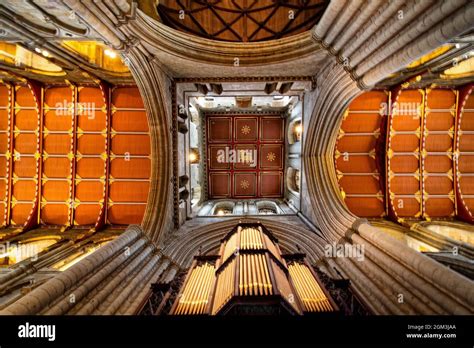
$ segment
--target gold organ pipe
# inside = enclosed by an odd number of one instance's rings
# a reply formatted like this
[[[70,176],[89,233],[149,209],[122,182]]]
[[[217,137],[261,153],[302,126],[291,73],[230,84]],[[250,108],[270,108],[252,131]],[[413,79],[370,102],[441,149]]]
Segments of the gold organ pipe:
[[[332,311],[333,309],[328,299],[322,290],[311,272],[306,265],[295,263],[289,266],[290,275],[294,282],[298,294],[307,310],[312,311]]]

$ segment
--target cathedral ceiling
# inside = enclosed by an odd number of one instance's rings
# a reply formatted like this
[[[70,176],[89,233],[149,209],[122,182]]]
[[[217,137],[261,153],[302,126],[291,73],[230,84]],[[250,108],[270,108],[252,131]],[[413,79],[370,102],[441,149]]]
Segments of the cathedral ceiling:
[[[125,225],[141,222],[146,207],[149,185],[149,175],[151,168],[149,130],[143,103],[136,87],[122,87],[110,88],[105,85],[99,87],[57,86],[42,86],[36,83],[20,84],[0,84],[0,225],[29,228],[41,225],[49,225],[65,227],[87,227],[97,229],[107,225]]]
[[[298,0],[283,1],[265,0],[261,1],[253,0],[237,0],[225,1],[219,0],[213,1],[165,0],[158,3],[157,9],[162,22],[170,27],[208,39],[238,42],[262,41],[282,38],[310,30],[319,20],[328,4],[328,0],[308,0],[304,1]]]
[[[349,209],[356,215],[366,217],[387,217],[399,222],[408,219],[458,218],[472,222],[474,207],[474,172],[472,164],[474,138],[473,133],[474,101],[471,84],[458,89],[441,88],[431,89],[404,89],[400,88],[389,91],[374,91],[365,93],[354,100],[346,111],[340,129],[334,155],[336,172],[342,196]]]

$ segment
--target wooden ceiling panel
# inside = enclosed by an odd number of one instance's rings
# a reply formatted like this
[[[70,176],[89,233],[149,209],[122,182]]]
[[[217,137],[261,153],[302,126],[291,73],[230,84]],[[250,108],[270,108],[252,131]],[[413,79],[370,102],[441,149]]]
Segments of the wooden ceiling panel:
[[[118,108],[123,108],[128,110],[136,108],[143,109],[144,107],[142,99],[140,94],[138,88],[134,87],[114,87],[112,93],[112,106],[113,104],[112,112]]]
[[[265,142],[282,142],[284,139],[284,119],[280,117],[260,117],[260,141]]]
[[[0,106],[0,130],[8,130],[9,124],[9,111],[7,108],[3,109]]]
[[[459,150],[463,152],[474,152],[474,134],[463,134],[460,138],[459,146]]]
[[[393,118],[393,126],[394,130],[399,131],[397,132],[415,131],[419,129],[420,125],[420,118],[419,116],[407,115],[394,115]]]
[[[428,112],[425,117],[427,118],[426,123],[426,129],[430,131],[434,131],[449,130],[454,127],[454,122],[455,118],[451,112]]]
[[[279,172],[260,172],[260,179],[259,183],[260,189],[260,197],[281,197],[283,193],[283,173]]]
[[[68,204],[62,203],[61,204],[49,203],[41,208],[41,220],[44,224],[64,226],[69,224],[69,214],[70,208]]]
[[[415,173],[419,168],[419,159],[414,155],[402,155],[398,154],[392,157],[390,161],[390,169],[395,173]]]
[[[9,150],[8,146],[9,142],[9,135],[4,133],[0,133],[0,153],[5,153]]]
[[[367,153],[375,148],[376,140],[375,136],[371,135],[356,135],[352,136],[345,136],[337,141],[337,150],[342,153],[346,152],[351,153]]]
[[[232,142],[232,117],[209,117],[207,122],[208,126],[208,131],[207,138],[209,143],[226,142]]]
[[[105,100],[104,96],[100,87],[78,87],[78,103],[83,104],[84,107],[91,109],[100,109],[105,107]]]
[[[341,129],[345,132],[373,132],[379,129],[382,116],[378,112],[368,113],[354,113],[349,111],[348,115],[344,119],[341,125]]]
[[[371,157],[367,156],[350,156],[345,157],[340,155],[336,160],[336,166],[339,171],[343,173],[377,173],[377,165],[375,159]]]
[[[33,203],[13,203],[12,201],[11,214],[11,221],[10,223],[15,226],[21,225],[25,223],[30,215],[33,207]]]
[[[49,134],[45,137],[43,142],[44,150],[48,155],[59,155],[57,154],[67,155],[71,150],[72,135],[68,134]]]
[[[157,9],[161,19],[165,24],[173,28],[195,35],[210,39],[237,42],[260,41],[276,39],[297,34],[310,29],[316,25],[328,4],[328,0],[315,0],[301,1],[297,0],[279,1],[270,0],[246,1],[215,0],[211,1],[179,1],[166,0],[158,2]]]
[[[459,171],[462,173],[474,173],[474,154],[460,154],[459,157]]]
[[[234,137],[235,141],[244,142],[248,141],[249,142],[253,142],[257,141],[258,135],[258,121],[257,117],[236,117],[234,120]]]
[[[112,138],[112,147],[111,149],[114,154],[118,154],[122,155],[124,154],[139,155],[143,155],[145,156],[151,153],[150,143],[150,139],[149,135],[133,134],[135,135],[117,135]]]
[[[146,206],[145,204],[141,205],[113,205],[109,206],[107,214],[109,221],[115,223],[113,224],[121,225],[136,224],[140,224],[143,218],[145,212]]]
[[[427,96],[427,101],[426,106],[427,104],[428,109],[434,109],[451,110],[456,103],[456,95],[455,91],[448,89],[429,89],[426,94]]]
[[[257,195],[257,172],[241,173],[235,172],[234,174],[233,183],[234,187],[233,188],[233,196],[237,198],[254,197]]]
[[[101,158],[86,158],[84,157],[77,160],[76,169],[78,177],[79,176],[82,178],[87,178],[89,179],[96,178],[98,179],[104,176],[106,162]]]
[[[42,191],[43,197],[46,201],[59,201],[61,202],[69,200],[70,195],[69,190],[70,186],[70,182],[63,180],[60,181],[58,180],[53,181],[49,180],[43,183]]]
[[[382,108],[382,106],[387,104],[388,98],[388,93],[384,91],[370,91],[361,94],[352,101],[349,108],[350,111],[365,111],[370,110],[368,111],[374,112],[374,111],[378,113]]]
[[[424,167],[427,173],[446,173],[451,172],[452,166],[452,160],[451,156],[445,155],[439,155],[435,156],[434,155],[430,156],[427,156],[424,162]]]
[[[15,138],[15,150],[21,154],[33,154],[36,152],[38,139],[37,135],[30,133],[19,133]]]
[[[424,184],[424,189],[427,194],[432,195],[449,195],[453,190],[453,180],[446,176],[429,176],[425,177]]]
[[[146,113],[145,111],[136,111],[132,112],[128,111],[116,111],[112,117],[112,128],[116,131],[124,131],[147,132],[148,130],[148,123]]]
[[[68,105],[68,103],[71,103],[73,99],[74,87],[51,87],[49,88],[45,88],[45,92],[44,101],[45,108],[63,108],[68,109],[73,105]]]
[[[149,158],[150,150],[148,128],[141,98],[136,87],[116,87],[109,100],[107,87],[43,86],[33,83],[10,89],[0,83],[0,126],[5,132],[0,132],[0,177],[5,184],[0,186],[1,203],[2,209],[2,225],[16,225],[33,226],[40,224],[70,226],[74,224],[78,225],[101,226],[105,223],[119,224],[140,223],[147,200],[151,167]],[[125,161],[114,153],[110,142],[123,152],[126,147],[144,157],[137,158],[131,153],[130,163],[110,166],[110,173],[117,176],[118,181],[112,176],[108,179],[106,175],[113,157],[117,164]],[[110,128],[112,109],[128,121],[122,123],[118,132]],[[8,126],[11,114],[7,111],[15,106],[14,125],[15,132]],[[134,128],[134,114],[139,115],[138,128]],[[10,159],[1,155],[8,152],[13,153]],[[106,183],[110,190],[111,200],[107,196]],[[8,141],[10,135],[14,135],[12,143]],[[106,212],[111,212],[112,216],[106,218]],[[7,172],[10,162],[13,170]],[[9,181],[14,174],[10,190]],[[102,206],[110,204],[110,209]],[[122,208],[111,208],[115,205]],[[111,103],[112,98],[117,105]]]
[[[122,178],[141,179],[149,179],[150,175],[149,174],[151,170],[151,160],[147,158],[135,158],[128,160],[128,161],[122,158],[115,158],[111,163],[111,176],[118,179]]]
[[[39,126],[38,122],[37,111],[35,110],[19,110],[16,112],[15,119],[15,125],[18,130],[35,131],[38,127]]]
[[[426,215],[432,217],[448,217],[453,216],[455,212],[453,199],[446,198],[430,198],[426,203]]]
[[[226,198],[231,197],[231,174],[228,172],[219,173],[221,172],[210,172],[209,175],[209,196],[213,198]]]
[[[284,146],[281,144],[276,145],[270,144],[261,144],[260,147],[260,154],[259,152],[260,158],[259,162],[260,164],[260,169],[265,170],[282,170],[284,163]]]
[[[385,212],[385,208],[383,200],[373,197],[346,197],[345,202],[347,206],[354,214],[358,216],[371,217],[380,217],[384,216]]]
[[[77,139],[77,150],[80,154],[85,155],[95,155],[100,154],[104,152],[106,148],[106,137],[100,134],[84,134]]]
[[[16,87],[15,96],[15,107],[28,108],[36,108],[37,106],[35,98],[33,96],[32,92],[28,86],[18,86]]]
[[[419,136],[415,134],[397,134],[392,136],[391,143],[391,149],[395,152],[417,152],[417,149],[419,149],[420,141]]]
[[[100,214],[101,208],[101,204],[83,204],[76,207],[75,212],[74,220],[76,225],[94,225],[97,220],[97,218]]]
[[[118,181],[110,183],[110,199],[115,202],[146,202],[148,193],[149,185],[147,182],[127,182]]]
[[[72,117],[67,110],[52,110],[45,112],[44,119],[44,128],[50,131],[67,131],[72,130]]]
[[[36,188],[36,184],[34,181],[30,180],[18,180],[13,186],[13,195],[17,201],[25,201],[30,202],[35,195]]]
[[[92,202],[96,202],[100,201],[103,197],[104,187],[104,183],[97,181],[80,181],[76,186],[76,190],[75,194],[77,199],[80,201]]]
[[[32,178],[35,176],[36,172],[37,162],[35,158],[33,157],[29,157],[23,156],[20,160],[14,161],[14,174],[19,177],[22,178]]]
[[[462,188],[462,193],[465,195],[474,195],[474,177],[468,176],[461,176],[459,179],[460,184]]]
[[[396,194],[401,195],[414,194],[418,192],[420,188],[420,184],[418,179],[413,176],[397,176],[391,179],[391,191]]]
[[[6,182],[7,168],[7,158],[3,156],[1,157],[0,158],[0,178],[3,178]],[[0,187],[4,186],[2,184],[0,180]],[[1,198],[0,200],[1,202]]]
[[[358,175],[356,179],[352,176],[346,175],[339,180],[339,184],[343,187],[346,194],[370,194],[377,193],[380,189],[380,182],[378,176],[370,175]]]
[[[425,150],[428,152],[445,152],[452,151],[453,142],[453,138],[451,135],[445,134],[429,134],[425,139]]]
[[[78,116],[78,127],[80,131],[84,131],[99,132],[107,130],[107,115],[105,112],[98,110],[91,111],[85,111],[85,113]]]

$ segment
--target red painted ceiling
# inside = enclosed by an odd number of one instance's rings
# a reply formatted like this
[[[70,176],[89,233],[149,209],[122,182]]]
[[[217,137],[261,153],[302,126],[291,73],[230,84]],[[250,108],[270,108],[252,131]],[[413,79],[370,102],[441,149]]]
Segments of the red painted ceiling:
[[[208,190],[209,198],[273,198],[282,197],[283,191],[284,143],[284,119],[278,115],[229,115],[210,115],[206,116],[207,122]],[[228,163],[233,159],[225,157],[225,162],[219,161],[219,153],[231,155],[231,150],[240,151],[249,150],[252,154],[256,153],[255,167],[248,163]]]

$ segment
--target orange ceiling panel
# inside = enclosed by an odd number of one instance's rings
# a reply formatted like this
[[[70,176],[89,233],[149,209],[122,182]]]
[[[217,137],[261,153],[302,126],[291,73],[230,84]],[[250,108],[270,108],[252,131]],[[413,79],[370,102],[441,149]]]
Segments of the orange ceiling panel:
[[[350,155],[346,157],[340,156],[336,161],[336,166],[338,170],[344,173],[377,173],[377,167],[375,159],[371,157],[367,156],[362,156]]]
[[[99,181],[82,181],[76,185],[76,198],[81,201],[93,202],[95,201],[97,202],[104,198],[103,197],[104,184]]]
[[[347,206],[355,215],[367,217],[387,215],[391,218],[413,218],[450,217],[455,216],[455,200],[459,199],[471,210],[467,202],[474,202],[469,195],[474,195],[474,161],[470,161],[474,154],[474,135],[464,131],[474,131],[474,103],[472,95],[458,101],[458,95],[469,87],[457,89],[396,90],[390,94],[390,103],[397,108],[390,110],[388,122],[383,122],[385,116],[377,112],[385,108],[388,102],[387,92],[385,100],[381,93],[367,92],[358,97],[350,104],[341,124],[341,131],[335,149],[335,165],[340,187]],[[456,187],[453,161],[457,162],[458,178],[461,196],[456,198],[455,191]],[[455,140],[457,122],[456,115],[460,115],[459,131]],[[374,139],[371,144],[367,133],[373,132]],[[387,143],[384,150],[382,143],[387,132]],[[372,173],[377,173],[382,169],[383,173],[379,176],[368,175]],[[375,178],[379,178],[387,182],[387,187]],[[384,207],[384,198],[389,201]],[[381,118],[380,124],[375,120]],[[350,154],[356,152],[357,156]]]
[[[148,126],[146,113],[143,111],[137,111],[133,112],[125,111],[116,111],[112,117],[112,128],[117,131],[125,131],[144,132],[148,132]]]
[[[371,217],[380,217],[384,216],[385,212],[385,206],[383,200],[373,197],[349,197],[344,200],[347,206],[354,214],[358,216]]]
[[[103,159],[99,157],[92,158],[84,157],[77,160],[76,169],[77,176],[88,179],[99,179],[105,175],[105,167],[106,163]]]
[[[78,122],[78,128],[82,131],[96,131],[94,132],[106,131],[107,125],[107,113],[100,110],[94,110],[86,112],[87,114],[77,116]]]
[[[344,187],[344,191],[348,194],[366,194],[377,193],[380,189],[380,185],[379,178],[375,176],[369,175],[360,175],[356,177],[352,176],[344,176],[339,180],[339,184]]]
[[[94,225],[96,222],[101,210],[100,204],[80,204],[75,209],[75,214],[74,219],[76,225]]]
[[[381,191],[380,174],[380,160],[377,150],[378,144],[382,141],[384,136],[381,132],[381,126],[385,120],[388,103],[388,94],[381,91],[373,91],[360,95],[352,101],[344,116],[336,145],[335,164],[339,185],[348,207],[353,213],[366,217],[380,217],[385,214],[384,203],[384,198],[380,196]]]
[[[34,224],[63,225],[68,226],[72,224],[93,226],[101,221],[117,224],[140,223],[147,200],[151,167],[149,136],[146,115],[137,87],[115,87],[112,92],[105,86],[96,87],[58,86],[41,86],[35,83],[10,87],[0,84],[0,182],[0,223],[8,225]],[[114,157],[125,153],[130,148],[130,161]],[[112,110],[118,115],[115,130],[111,125]],[[103,208],[108,203],[121,208]],[[8,125],[12,117],[15,133]],[[106,174],[110,170],[110,190]],[[109,219],[105,216],[107,211],[111,212]],[[108,192],[111,196],[110,200],[105,196]],[[13,135],[13,143],[8,141]],[[113,174],[120,180],[116,182]],[[9,160],[8,153],[13,154]],[[9,170],[10,162],[13,170]],[[9,179],[14,174],[14,180]],[[114,153],[113,146],[118,152]]]
[[[108,214],[108,219],[116,224],[122,225],[135,224],[140,224],[142,220],[145,211],[146,205],[123,205],[115,205],[109,206],[107,216]]]
[[[43,161],[43,176],[49,178],[66,178],[70,175],[71,169],[71,162],[68,158],[64,157],[59,158],[57,157],[49,157]]]
[[[426,116],[426,129],[430,131],[437,131],[448,130],[454,127],[454,121],[455,119],[453,113],[449,112],[427,112],[425,118]]]
[[[430,198],[426,203],[426,215],[432,217],[449,217],[453,215],[455,211],[454,208],[454,203],[451,199],[447,198]]]
[[[382,103],[387,103],[388,99],[388,94],[384,91],[370,91],[364,93],[360,95],[352,101],[349,107],[349,110],[358,111],[364,110],[377,111],[381,110]]]
[[[143,109],[144,107],[142,99],[139,92],[138,88],[134,87],[119,87],[113,89],[112,96],[112,103],[115,108],[131,109],[132,108],[139,108]]]
[[[346,132],[371,132],[375,131],[380,128],[380,124],[382,116],[378,113],[354,113],[348,112],[350,113],[346,116],[341,125],[341,129]]]
[[[39,127],[38,122],[37,110],[21,110],[21,109],[16,112],[15,119],[15,125],[18,130],[34,131]]]
[[[128,160],[121,158],[116,158],[111,161],[111,174],[114,178],[123,179],[127,178],[136,179],[149,179],[150,175],[149,174],[151,170],[151,160],[148,158],[136,158]]]
[[[49,180],[43,183],[42,192],[43,198],[47,201],[55,201],[66,202],[70,196],[69,191],[70,187],[70,183],[66,180]]]

